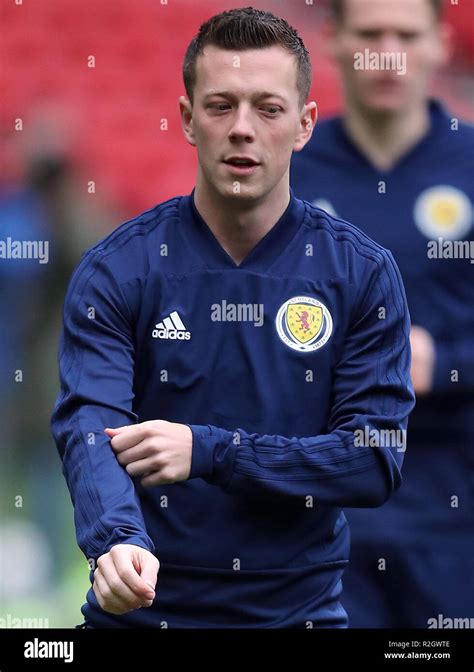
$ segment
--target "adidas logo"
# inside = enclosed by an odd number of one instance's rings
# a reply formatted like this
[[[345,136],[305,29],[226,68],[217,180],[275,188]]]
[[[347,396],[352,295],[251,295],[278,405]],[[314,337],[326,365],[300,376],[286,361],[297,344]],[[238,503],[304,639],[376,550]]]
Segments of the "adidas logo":
[[[187,331],[177,311],[174,311],[161,322],[157,324],[152,332],[153,338],[156,338],[170,340],[189,340],[191,337],[191,333]]]

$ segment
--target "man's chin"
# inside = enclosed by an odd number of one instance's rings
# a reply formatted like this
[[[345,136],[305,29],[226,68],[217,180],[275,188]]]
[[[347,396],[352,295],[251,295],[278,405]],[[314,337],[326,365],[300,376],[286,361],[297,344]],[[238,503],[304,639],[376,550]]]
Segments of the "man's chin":
[[[377,114],[385,114],[389,115],[396,114],[403,110],[406,105],[405,97],[399,93],[398,94],[382,95],[375,95],[369,96],[364,100],[363,105],[369,112]]]
[[[224,198],[232,200],[235,203],[241,201],[242,203],[255,201],[260,199],[263,195],[263,191],[260,185],[250,183],[250,181],[239,180],[235,180],[229,183],[216,185],[216,189]]]

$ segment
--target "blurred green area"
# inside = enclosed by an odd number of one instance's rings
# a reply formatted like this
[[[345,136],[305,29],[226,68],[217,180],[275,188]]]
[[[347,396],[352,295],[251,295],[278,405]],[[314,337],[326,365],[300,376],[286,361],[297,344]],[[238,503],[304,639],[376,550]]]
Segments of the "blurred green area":
[[[42,623],[50,628],[73,628],[84,620],[80,612],[80,606],[85,600],[85,595],[89,587],[87,565],[79,553],[78,556],[61,576],[57,578],[57,583],[44,598],[26,598],[16,599],[2,603],[2,609],[1,618],[5,618],[9,613],[11,619],[38,619],[38,623]],[[86,564],[86,570],[84,570],[84,564]]]
[[[0,182],[0,220],[2,224],[1,238],[30,241],[48,241],[50,260],[42,265],[34,258],[0,260],[0,619],[0,627],[19,627],[4,624],[19,622],[14,619],[37,619],[48,627],[73,627],[83,622],[81,611],[89,586],[90,569],[76,542],[72,502],[62,472],[62,464],[50,430],[50,418],[59,389],[57,358],[65,292],[72,273],[84,252],[113,227],[109,213],[87,198],[78,186],[77,175],[57,144],[49,149],[43,144],[40,152],[28,159],[25,168],[26,177],[23,184],[13,186]]]
[[[43,503],[30,496],[22,484],[28,483],[30,475],[19,470],[11,472],[1,496],[0,507],[2,514],[0,525],[2,544],[1,556],[2,564],[0,591],[0,618],[11,622],[15,619],[38,619],[38,627],[67,628],[77,626],[83,619],[80,610],[89,587],[89,565],[77,545],[74,533],[72,506],[60,469],[60,462],[57,456],[57,470],[53,471],[48,486],[48,491],[53,493],[53,498],[49,503],[57,515],[46,529],[39,513],[44,512]],[[18,507],[18,497],[23,497],[23,505]],[[53,535],[55,541],[52,545],[50,540]],[[17,494],[25,491],[25,495]]]

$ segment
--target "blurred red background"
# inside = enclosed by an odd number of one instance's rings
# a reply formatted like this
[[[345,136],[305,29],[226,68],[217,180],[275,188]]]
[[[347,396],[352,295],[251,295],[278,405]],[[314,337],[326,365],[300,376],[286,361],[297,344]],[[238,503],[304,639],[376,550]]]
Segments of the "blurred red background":
[[[0,131],[3,147],[0,169],[3,183],[23,181],[26,163],[37,154],[58,154],[68,158],[80,173],[85,197],[89,181],[94,181],[97,195],[113,204],[122,217],[129,217],[174,195],[189,192],[193,186],[196,166],[195,150],[186,144],[182,134],[178,112],[178,98],[184,91],[181,76],[181,65],[186,47],[202,22],[211,16],[236,4],[214,0],[167,0],[55,0],[3,0],[1,11],[2,38],[0,45],[2,103],[0,109]],[[254,7],[268,9],[287,18],[298,29],[312,55],[314,71],[312,94],[317,101],[322,115],[337,111],[341,104],[336,70],[327,55],[320,25],[324,19],[325,2],[320,0],[307,5],[307,0],[287,2],[269,0],[253,2]],[[456,29],[456,53],[448,72],[442,73],[435,84],[436,94],[443,98],[455,113],[472,119],[474,35],[474,0],[466,0],[456,5],[447,4],[446,16]],[[88,67],[89,57],[95,58],[95,67]],[[14,126],[22,119],[22,131]]]

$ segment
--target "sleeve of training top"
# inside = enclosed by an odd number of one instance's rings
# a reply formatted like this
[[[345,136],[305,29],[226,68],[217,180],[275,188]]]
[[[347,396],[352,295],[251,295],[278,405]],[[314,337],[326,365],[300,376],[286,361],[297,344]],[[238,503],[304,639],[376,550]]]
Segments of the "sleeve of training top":
[[[134,544],[154,552],[153,542],[148,536],[133,481],[115,457],[104,429],[137,422],[137,416],[132,411],[134,364],[134,349],[129,310],[125,299],[106,262],[101,251],[90,251],[83,259],[71,279],[64,304],[64,323],[59,352],[59,364],[61,388],[51,420],[51,427],[63,465],[63,470],[72,499],[78,544],[88,559],[97,558],[118,543]]]
[[[300,438],[253,434],[238,428],[233,432],[209,425],[190,425],[193,435],[193,452],[190,478],[201,477],[231,493],[257,492],[280,496],[313,496],[315,501],[330,505],[353,507],[374,507],[383,504],[400,484],[408,415],[414,406],[414,396],[410,378],[409,316],[404,290],[398,269],[390,253],[384,251],[383,261],[371,275],[369,282],[361,280],[360,302],[353,313],[341,358],[335,368],[332,383],[332,408],[325,435]]]

